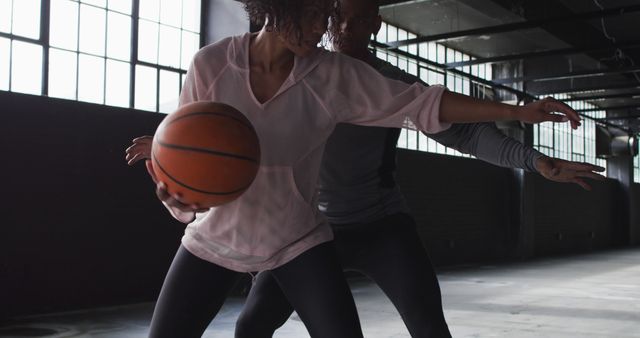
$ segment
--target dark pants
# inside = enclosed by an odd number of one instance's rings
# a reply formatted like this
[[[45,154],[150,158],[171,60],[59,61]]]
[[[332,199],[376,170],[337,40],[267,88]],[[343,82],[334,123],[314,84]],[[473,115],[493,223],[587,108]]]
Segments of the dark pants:
[[[409,215],[400,213],[366,224],[334,225],[335,241],[339,257],[344,269],[358,271],[366,275],[376,282],[389,298],[399,312],[412,337],[451,337],[442,309],[441,294],[438,281],[428,255],[419,238],[414,220]],[[278,285],[276,275],[273,271],[266,271],[259,274],[250,292],[242,312],[236,324],[236,338],[254,338],[271,337],[277,328],[283,325],[294,310]],[[324,283],[323,278],[317,283]]]
[[[290,301],[309,331],[312,337],[342,337],[347,338],[362,337],[361,328],[353,299],[336,256],[333,241],[313,247],[286,264],[271,271],[271,275],[283,296]],[[200,337],[222,306],[228,294],[238,279],[240,274],[196,257],[181,246],[176,255],[167,275],[154,311],[149,336],[153,338],[167,337],[182,338]]]

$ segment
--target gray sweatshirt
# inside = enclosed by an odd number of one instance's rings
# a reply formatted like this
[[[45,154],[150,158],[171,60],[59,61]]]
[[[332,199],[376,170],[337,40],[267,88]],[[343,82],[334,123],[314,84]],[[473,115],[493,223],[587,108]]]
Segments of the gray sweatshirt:
[[[327,142],[321,168],[318,200],[320,209],[332,224],[367,223],[395,213],[408,211],[404,198],[394,180],[396,165],[396,145],[400,132],[398,128],[369,127],[346,124],[338,124]],[[535,161],[544,154],[505,135],[492,123],[475,123],[473,124],[455,124],[445,131],[427,136],[440,143],[498,166],[524,169],[528,171],[537,172]],[[384,76],[410,84],[423,81],[383,60],[376,59],[375,68]]]

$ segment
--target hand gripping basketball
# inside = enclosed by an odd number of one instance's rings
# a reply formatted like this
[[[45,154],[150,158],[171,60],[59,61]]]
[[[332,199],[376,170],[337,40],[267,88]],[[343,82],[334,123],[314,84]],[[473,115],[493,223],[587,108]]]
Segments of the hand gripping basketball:
[[[172,195],[180,195],[183,203],[196,205],[207,208],[227,203],[239,197],[252,183],[257,173],[260,159],[260,150],[259,141],[255,130],[247,118],[235,108],[225,104],[206,101],[201,101],[184,105],[164,119],[157,129],[153,139],[151,154],[153,170],[158,180],[165,183],[167,192]]]

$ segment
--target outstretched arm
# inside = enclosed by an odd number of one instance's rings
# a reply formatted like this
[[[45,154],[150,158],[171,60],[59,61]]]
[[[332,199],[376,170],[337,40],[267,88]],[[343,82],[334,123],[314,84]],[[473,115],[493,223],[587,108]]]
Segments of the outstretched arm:
[[[350,59],[335,56],[334,64],[329,61],[318,77],[304,82],[324,104],[328,114],[333,116],[335,121],[371,126],[392,127],[402,127],[408,118],[416,128],[426,133],[435,133],[447,129],[451,123],[466,123],[517,120],[528,123],[553,122],[570,122],[573,128],[578,128],[581,120],[577,112],[567,105],[552,98],[548,98],[522,106],[518,106],[486,101],[447,91],[443,86],[425,86],[419,82],[411,84],[386,78],[367,64]]]
[[[441,100],[439,117],[441,122],[448,123],[460,123],[516,120],[528,123],[555,122],[570,122],[573,129],[576,129],[581,124],[579,115],[572,108],[565,104],[550,97],[530,103],[524,106],[517,106],[477,99],[468,96],[447,91],[443,93]]]
[[[471,123],[469,124],[454,124],[448,129],[439,133],[427,135],[427,136],[444,145],[466,154],[470,154],[481,160],[498,166],[512,168],[519,168],[534,172],[537,172],[536,163],[537,159],[544,155],[533,148],[524,145],[520,142],[504,134],[496,127],[494,123]]]
[[[428,136],[440,143],[464,153],[470,154],[482,160],[502,167],[519,168],[540,173],[543,177],[556,182],[567,182],[577,184],[587,190],[592,189],[585,179],[594,179],[601,180],[605,178],[597,173],[604,171],[604,168],[590,164],[567,161],[546,156],[529,146],[523,144],[499,131],[493,123],[475,123],[471,124],[455,124],[450,128],[442,132]]]

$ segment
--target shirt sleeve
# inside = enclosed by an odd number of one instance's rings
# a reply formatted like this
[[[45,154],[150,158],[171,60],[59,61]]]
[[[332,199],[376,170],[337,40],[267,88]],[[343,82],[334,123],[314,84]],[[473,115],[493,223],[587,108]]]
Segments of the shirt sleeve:
[[[463,153],[470,154],[484,161],[501,167],[518,168],[533,172],[538,172],[535,162],[544,155],[531,147],[527,146],[516,140],[503,134],[493,123],[476,123],[472,124],[454,124],[448,129],[439,133],[433,134],[427,136],[444,145],[455,149]]]
[[[447,129],[451,124],[440,122],[439,115],[441,97],[446,88],[442,86],[434,86],[428,87],[420,83],[410,85],[400,81],[388,79],[370,66],[357,60],[344,56],[333,58],[326,71],[339,80],[328,81],[332,84],[324,88],[329,87],[333,94],[328,105],[330,110],[336,111],[336,121],[368,126],[399,127],[415,126],[415,128],[427,133],[435,133]]]
[[[189,103],[198,101],[198,93],[204,85],[201,82],[196,70],[194,66],[195,60],[191,62],[191,63],[187,72],[180,95],[179,100],[179,107]]]

